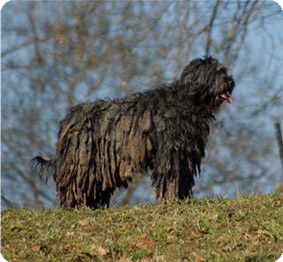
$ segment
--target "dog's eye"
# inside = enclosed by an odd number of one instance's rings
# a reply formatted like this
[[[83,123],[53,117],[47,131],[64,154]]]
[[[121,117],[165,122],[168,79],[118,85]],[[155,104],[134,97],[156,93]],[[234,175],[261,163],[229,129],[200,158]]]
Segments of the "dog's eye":
[[[225,68],[221,67],[221,68],[217,70],[218,73],[223,74],[227,74],[227,70]]]

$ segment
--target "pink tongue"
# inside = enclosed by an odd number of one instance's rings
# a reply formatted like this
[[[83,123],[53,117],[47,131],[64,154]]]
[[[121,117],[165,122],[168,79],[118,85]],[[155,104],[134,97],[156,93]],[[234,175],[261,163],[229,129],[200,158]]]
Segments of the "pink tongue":
[[[226,100],[227,100],[227,101],[230,105],[232,102],[232,97],[228,96],[225,94],[221,94],[221,97]]]

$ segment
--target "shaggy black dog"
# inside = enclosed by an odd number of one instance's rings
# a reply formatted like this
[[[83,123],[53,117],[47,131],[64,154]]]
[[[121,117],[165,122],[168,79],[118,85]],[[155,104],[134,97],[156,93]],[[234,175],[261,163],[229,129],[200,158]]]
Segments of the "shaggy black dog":
[[[201,160],[205,155],[205,146],[207,142],[209,133],[209,123],[215,119],[214,115],[219,109],[223,101],[232,102],[231,94],[234,87],[234,82],[224,66],[215,59],[210,57],[203,59],[196,59],[192,61],[184,69],[179,80],[169,84],[164,84],[155,89],[112,100],[99,100],[95,102],[80,104],[70,109],[67,115],[60,123],[57,146],[57,152],[55,158],[51,160],[45,160],[39,156],[33,158],[34,170],[43,175],[52,169],[53,177],[56,183],[57,197],[63,207],[77,207],[82,205],[97,208],[109,205],[110,198],[116,187],[127,187],[134,174],[152,170],[152,182],[156,198],[162,201],[170,201],[178,198],[183,199],[192,196],[192,188],[194,184],[194,178],[200,171]]]

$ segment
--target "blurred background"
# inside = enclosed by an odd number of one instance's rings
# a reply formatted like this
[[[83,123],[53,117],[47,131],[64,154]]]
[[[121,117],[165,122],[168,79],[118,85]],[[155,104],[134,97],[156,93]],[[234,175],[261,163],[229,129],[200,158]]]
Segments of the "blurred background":
[[[179,77],[185,65],[194,58],[212,55],[228,67],[236,82],[232,105],[225,104],[213,125],[210,139],[202,165],[202,174],[193,190],[196,198],[223,196],[227,198],[234,198],[239,194],[254,192],[270,193],[274,191],[274,186],[283,182],[280,154],[280,137],[282,125],[283,41],[283,14],[279,5],[272,1],[218,1],[106,1],[11,1],[4,6],[1,13],[2,77],[1,116],[2,120],[1,151],[1,196],[2,210],[13,206],[40,207],[51,208],[57,206],[54,182],[50,178],[46,185],[35,175],[31,173],[30,159],[39,154],[46,158],[52,158],[55,154],[59,121],[64,118],[66,110],[76,104],[107,97],[113,98],[151,88],[163,82],[171,82]],[[111,200],[111,206],[154,202],[151,186],[150,174],[142,176],[137,176],[128,190],[117,190]]]

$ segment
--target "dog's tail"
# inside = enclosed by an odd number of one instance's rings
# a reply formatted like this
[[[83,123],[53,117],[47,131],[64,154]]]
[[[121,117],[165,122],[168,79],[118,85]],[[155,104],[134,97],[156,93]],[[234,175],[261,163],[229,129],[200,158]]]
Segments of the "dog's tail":
[[[46,160],[41,157],[42,156],[37,156],[31,160],[32,166],[32,172],[36,174],[39,174],[42,181],[43,180],[46,184],[50,175],[53,175],[54,182],[56,178],[56,159]]]

